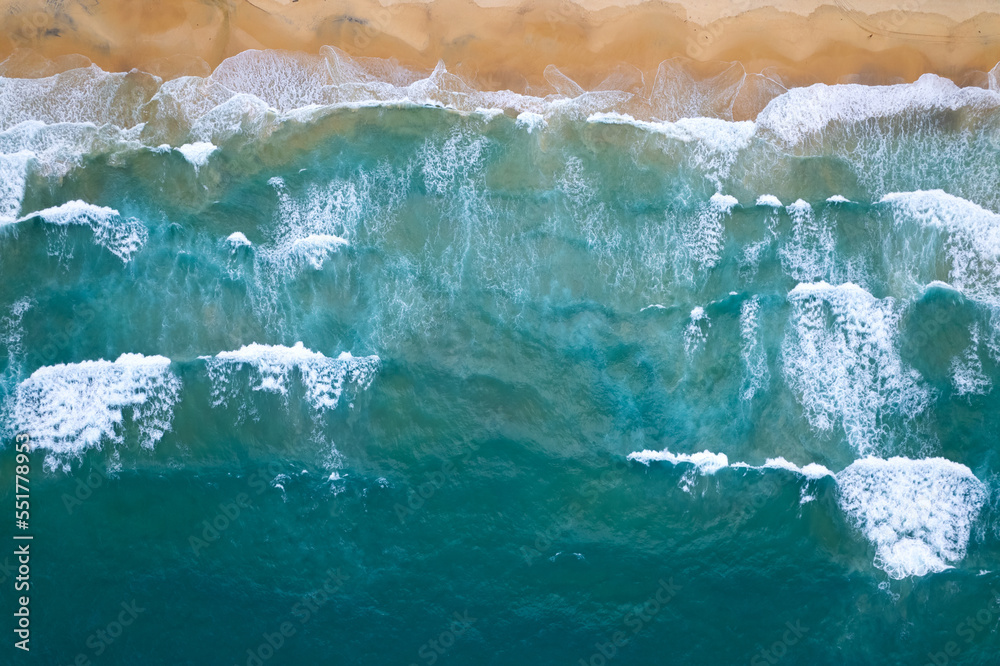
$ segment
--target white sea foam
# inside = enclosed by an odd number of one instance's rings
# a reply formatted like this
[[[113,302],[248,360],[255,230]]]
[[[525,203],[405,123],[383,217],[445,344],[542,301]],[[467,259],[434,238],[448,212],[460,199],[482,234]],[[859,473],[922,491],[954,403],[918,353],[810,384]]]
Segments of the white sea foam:
[[[315,410],[331,410],[337,407],[346,382],[362,390],[369,386],[380,366],[378,356],[356,357],[345,351],[336,358],[328,358],[324,354],[307,349],[300,341],[293,346],[251,344],[234,351],[222,352],[213,357],[203,356],[213,385],[213,396],[216,405],[228,404],[239,392],[234,383],[235,375],[242,370],[248,370],[251,390],[287,395],[293,370],[297,371],[305,391],[305,398]]]
[[[325,186],[318,184],[309,187],[301,199],[295,199],[284,190],[282,185],[276,185],[279,193],[281,231],[288,238],[300,238],[311,234],[338,236],[348,239],[372,204],[370,189],[371,185],[367,178],[363,177],[357,181],[334,180]]]
[[[950,368],[955,393],[960,396],[976,394],[986,394],[992,387],[992,383],[989,377],[984,373],[982,362],[978,354],[979,342],[979,325],[973,325],[970,332],[970,344],[964,351],[961,356],[953,359]]]
[[[652,83],[649,102],[656,117],[668,120],[674,120],[685,117],[706,116],[733,120],[739,118],[753,117],[771,99],[785,91],[780,82],[761,74],[748,74],[740,63],[705,63],[692,67],[687,59],[673,58],[662,62]]]
[[[843,124],[860,122],[868,119],[896,116],[906,113],[914,116],[936,111],[954,110],[965,107],[985,109],[1000,108],[1000,97],[997,93],[979,88],[960,88],[950,80],[933,74],[924,74],[915,83],[884,86],[871,86],[852,84],[833,85],[817,84],[807,87],[791,89],[772,100],[757,118],[758,127],[767,134],[773,136],[786,146],[791,146],[817,135],[833,123]]]
[[[741,357],[743,361],[745,374],[741,392],[741,399],[749,401],[767,386],[770,379],[770,372],[768,367],[766,353],[760,331],[760,297],[756,295],[742,303],[740,315],[741,349]]]
[[[292,241],[288,253],[297,260],[308,264],[316,270],[322,269],[324,262],[332,255],[348,244],[346,240],[337,236],[322,234],[312,234],[308,236]]]
[[[776,196],[768,194],[760,195],[756,201],[756,206],[766,206],[774,208],[780,208],[783,206],[780,200]]]
[[[362,220],[375,220],[367,229],[368,234],[378,234],[379,226],[390,219],[393,208],[402,198],[400,193],[406,191],[413,169],[396,169],[387,163],[381,163],[373,170],[362,170],[348,180],[338,178],[328,182],[313,182],[302,188],[287,185],[281,177],[272,177],[268,181],[278,199],[278,206],[273,223],[264,227],[262,240],[254,239],[253,266],[249,294],[252,306],[259,316],[279,326],[283,315],[278,300],[284,294],[281,286],[290,278],[307,275],[314,271],[341,265],[332,261],[336,254],[349,246]]]
[[[229,235],[226,240],[229,245],[234,249],[241,247],[252,247],[252,244],[244,233],[238,231]]]
[[[270,242],[258,246],[256,250],[256,269],[261,294],[273,293],[275,282],[306,269],[321,270],[331,257],[349,244],[349,239],[367,209],[372,207],[369,182],[363,179],[359,184],[337,180],[326,185],[312,185],[298,197],[288,192],[282,179],[276,177],[268,181],[277,192],[279,203],[278,212]]]
[[[542,129],[548,124],[545,118],[540,114],[528,111],[524,111],[517,116],[516,121],[516,126],[525,128],[529,134]]]
[[[0,154],[0,225],[15,221],[20,211],[25,192],[28,167],[35,154],[24,150],[9,154]]]
[[[707,335],[707,329],[711,327],[711,323],[704,310],[701,306],[697,306],[690,311],[689,322],[684,332],[685,350],[689,354],[701,347],[705,342]]]
[[[485,138],[474,134],[457,131],[451,133],[444,142],[426,140],[419,153],[420,171],[428,190],[434,194],[445,195],[453,191],[454,187],[468,187],[468,180],[481,171],[488,143]]]
[[[829,203],[851,203],[851,201],[845,197],[841,195],[837,194],[838,195],[832,195],[825,200]]]
[[[895,579],[925,575],[949,568],[964,558],[972,526],[988,496],[988,489],[963,465],[940,458],[917,460],[896,457],[887,460],[868,458],[859,460],[837,474],[840,507],[876,548],[875,564]]]
[[[958,289],[968,296],[994,306],[1000,306],[1000,215],[961,198],[939,190],[887,194],[880,202],[891,207],[895,225],[906,233],[908,225],[944,234],[944,238],[919,239],[915,248],[908,243],[901,246],[905,256],[893,257],[896,262],[923,270],[925,274],[916,278],[923,283],[936,276],[938,248],[950,258],[948,279]]]
[[[810,480],[814,480],[829,476],[834,477],[834,473],[824,466],[816,463],[810,463],[801,467],[788,461],[784,457],[768,458],[763,465],[752,465],[745,462],[730,462],[726,454],[712,452],[708,450],[691,454],[676,454],[666,449],[658,451],[646,450],[630,453],[626,458],[648,466],[652,462],[665,462],[675,465],[686,463],[693,464],[698,472],[705,475],[712,475],[725,468],[759,470],[779,469],[791,472]]]
[[[39,217],[47,223],[62,226],[74,224],[87,224],[92,220],[103,220],[118,217],[120,213],[112,208],[93,205],[80,200],[75,200],[60,205],[33,212],[24,217],[20,221],[35,217]]]
[[[721,211],[727,213],[732,211],[738,204],[738,200],[734,197],[730,195],[724,195],[717,192],[710,199],[711,205]]]
[[[678,231],[682,243],[680,249],[680,268],[683,276],[689,280],[693,280],[696,274],[707,272],[719,262],[724,242],[724,219],[729,216],[738,203],[735,197],[718,193],[712,196],[707,204],[701,207],[696,216],[688,216],[676,222],[680,227]]]
[[[785,208],[792,220],[792,233],[779,252],[785,272],[798,281],[804,282],[826,278],[832,274],[835,251],[835,242],[832,229],[822,221],[817,219],[810,204],[800,199]]]
[[[7,360],[7,367],[4,372],[0,373],[0,393],[7,395],[23,374],[22,365],[25,351],[23,341],[24,335],[23,320],[24,316],[34,305],[33,299],[24,295],[11,305],[8,313],[0,319],[0,349],[4,349]],[[8,405],[0,405],[0,421],[5,416]]]
[[[475,109],[475,114],[482,116],[485,121],[489,122],[496,118],[504,115],[505,113],[503,109],[494,107],[488,108],[479,107]]]
[[[676,454],[669,451],[645,450],[629,454],[627,458],[648,466],[653,462],[664,462],[674,465],[691,464],[697,474],[712,475],[726,468],[746,470],[783,470],[813,481],[828,477],[834,479],[838,488],[838,503],[848,518],[876,548],[875,565],[896,579],[942,571],[964,559],[972,527],[989,495],[987,486],[981,482],[963,465],[940,458],[918,460],[896,457],[886,460],[870,457],[858,460],[837,474],[817,462],[800,466],[781,457],[769,458],[763,465],[753,465],[743,462],[730,462],[725,454],[706,451],[690,454]],[[685,476],[681,484],[687,492],[693,481]],[[802,504],[816,498],[803,492]]]
[[[602,112],[589,115],[586,122],[604,124],[630,125],[648,132],[661,135],[684,143],[701,142],[711,151],[719,153],[731,153],[747,147],[754,135],[755,125],[752,121],[743,121],[733,122],[711,117],[685,117],[672,122],[639,120],[629,115],[616,112]]]
[[[627,114],[611,112],[593,114],[586,119],[591,123],[630,125],[651,133],[687,145],[689,158],[693,166],[703,171],[717,188],[721,188],[723,179],[727,178],[741,151],[750,145],[755,132],[755,124],[749,121],[732,122],[716,118],[698,117],[679,119],[673,122],[650,121],[638,120]]]
[[[82,165],[82,155],[99,155],[140,148],[142,144],[138,141],[139,131],[118,129],[111,126],[100,127],[91,123],[68,123],[46,124],[38,120],[30,120],[18,124],[0,133],[0,153],[8,155],[8,159],[19,153],[24,153],[21,157],[15,159],[14,166],[19,166],[18,161],[30,158],[34,163],[33,172],[41,176],[57,178]]]
[[[181,145],[177,150],[183,155],[186,160],[197,168],[205,165],[208,161],[210,157],[218,148],[214,144],[204,141]]]
[[[744,246],[739,260],[740,266],[740,276],[744,281],[749,282],[753,279],[760,266],[760,262],[770,245],[769,240],[763,240],[750,243]]]
[[[782,356],[784,371],[789,385],[799,398],[811,425],[818,430],[831,430],[837,425],[842,426],[849,444],[860,454],[866,455],[880,450],[889,443],[886,419],[892,417],[911,418],[923,411],[930,402],[931,394],[917,371],[904,366],[896,349],[899,314],[892,298],[877,299],[860,287],[850,283],[834,286],[822,282],[799,285],[787,295],[792,308],[789,330],[783,343]]]
[[[755,131],[754,123],[747,121],[729,122],[713,118],[682,118],[674,123],[674,128],[681,134],[678,138],[690,144],[690,158],[692,165],[704,172],[706,176],[720,190],[723,186],[723,181],[728,178],[741,152],[751,144]],[[732,202],[736,203],[735,198],[728,197]]]
[[[764,464],[757,469],[783,469],[800,475],[808,479],[816,480],[828,476],[835,476],[827,467],[817,463],[809,463],[801,467],[781,457],[767,459]]]
[[[69,70],[49,77],[28,79],[0,77],[0,129],[7,129],[25,121],[42,121],[48,124],[89,122],[98,125],[111,124],[121,128],[129,128],[140,124],[142,104],[155,94],[161,82],[159,78],[137,71],[126,73],[108,73],[93,65]]]
[[[625,124],[686,143],[683,156],[720,190],[742,151],[761,138],[796,143],[835,122],[847,122],[911,112],[916,116],[929,109],[993,109],[999,107],[997,92],[972,88],[959,89],[948,81],[928,74],[915,83],[892,86],[820,85],[788,91],[778,82],[760,74],[747,74],[739,63],[720,63],[714,67],[674,59],[661,64],[647,98],[641,94],[642,76],[636,71],[617,76],[592,91],[585,90],[552,67],[546,69],[546,79],[555,92],[544,96],[477,90],[439,64],[431,73],[410,71],[391,61],[353,58],[335,48],[323,47],[319,54],[247,50],[224,61],[209,77],[183,77],[167,82],[141,72],[107,73],[91,65],[40,79],[0,79],[1,129],[28,122],[87,138],[62,141],[59,160],[36,153],[39,164],[58,170],[96,147],[103,152],[166,144],[182,149],[200,167],[211,153],[201,143],[219,144],[235,136],[265,138],[284,123],[309,123],[344,108],[425,106],[492,119],[509,110],[518,113],[516,123],[532,132],[559,117],[595,122]],[[9,147],[0,139],[0,153],[10,153]],[[761,109],[757,122],[734,118],[754,118]]]
[[[652,462],[657,461],[668,462],[675,465],[683,463],[693,464],[701,474],[713,474],[720,470],[729,466],[728,457],[722,453],[714,453],[707,450],[698,453],[688,454],[675,454],[665,449],[661,451],[645,450],[638,452],[633,452],[627,456],[627,460],[634,460],[648,466]]]
[[[924,285],[923,293],[925,293],[931,289],[943,289],[951,291],[957,294],[961,294],[961,292],[953,286],[943,281],[938,280],[934,280]]]
[[[253,95],[279,111],[288,111],[312,104],[323,103],[323,88],[334,83],[326,60],[323,56],[284,51],[246,50],[225,60],[218,66],[210,77],[212,81],[233,91]]]
[[[105,442],[119,443],[123,442],[123,424],[126,413],[139,428],[141,446],[152,448],[171,427],[173,408],[179,394],[181,382],[170,370],[170,360],[161,356],[146,357],[140,354],[123,354],[114,362],[102,360],[42,367],[17,387],[13,412],[13,422],[17,430],[31,433],[33,446],[49,450],[55,456],[54,461],[67,455],[78,456],[88,448],[99,447]]]
[[[146,106],[146,121],[143,134],[147,142],[163,141],[169,144],[165,147],[170,150],[169,142],[180,140],[187,135],[196,121],[232,98],[237,93],[207,78],[192,76],[184,76],[164,83]]]
[[[717,63],[706,76],[705,65],[677,59],[662,62],[647,97],[639,93],[643,77],[638,71],[622,74],[588,92],[553,67],[546,68],[546,79],[555,93],[542,96],[476,89],[438,63],[432,72],[414,72],[385,59],[353,58],[335,48],[323,47],[318,55],[284,51],[247,50],[223,61],[209,77],[186,76],[163,83],[159,78],[139,72],[107,73],[92,65],[37,79],[0,78],[0,128],[9,129],[21,122],[89,124],[93,127],[136,128],[148,144],[195,145],[200,142],[218,143],[241,132],[265,136],[283,122],[308,122],[341,107],[355,109],[367,106],[429,106],[492,119],[509,109],[518,112],[517,124],[533,131],[558,116],[608,123],[629,123],[641,129],[693,143],[692,154],[717,182],[731,167],[737,153],[761,133],[794,144],[835,122],[849,122],[909,112],[918,115],[931,109],[996,109],[1000,104],[996,91],[958,87],[946,79],[927,74],[915,83],[893,86],[819,85],[787,91],[781,83],[761,74],[747,74],[739,63]],[[756,117],[758,122],[734,119]]]
[[[17,221],[20,222],[37,217],[49,224],[58,226],[79,225],[89,226],[93,232],[95,243],[106,248],[126,263],[142,248],[148,237],[148,230],[142,222],[134,218],[123,218],[118,211],[108,207],[97,206],[79,200],[75,200],[53,207],[30,213]]]
[[[743,462],[732,463],[730,466],[737,469],[742,469],[765,470],[778,469],[788,471],[810,480],[816,480],[828,476],[833,477],[835,474],[823,465],[816,463],[809,463],[803,466],[800,466],[787,460],[783,457],[767,458],[763,465],[753,465]]]
[[[274,117],[266,103],[257,97],[247,94],[236,94],[198,118],[193,123],[188,137],[196,143],[210,143],[218,145],[236,136],[257,136],[265,139],[283,118]]]

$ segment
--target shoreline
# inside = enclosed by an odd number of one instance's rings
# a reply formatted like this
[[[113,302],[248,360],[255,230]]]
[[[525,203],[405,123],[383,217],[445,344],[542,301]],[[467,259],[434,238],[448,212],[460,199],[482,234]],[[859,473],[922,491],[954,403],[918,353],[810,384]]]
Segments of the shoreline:
[[[904,0],[897,4],[874,0],[870,15],[858,12],[859,0],[827,0],[832,3],[772,0],[773,6],[758,6],[751,0],[713,0],[693,6],[655,2],[610,5],[606,0],[584,0],[584,5],[563,0],[484,6],[468,0],[439,0],[382,5],[376,0],[348,0],[332,8],[321,0],[233,0],[226,5],[208,0],[182,0],[165,4],[120,0],[63,0],[57,3],[1,1],[0,61],[13,54],[4,67],[6,76],[33,77],[92,62],[106,71],[144,70],[167,79],[185,75],[207,76],[224,59],[250,49],[281,49],[316,54],[323,45],[335,46],[353,56],[392,59],[407,68],[429,71],[439,62],[478,89],[523,92],[549,87],[544,71],[549,64],[584,89],[595,89],[617,71],[619,80],[652,79],[660,62],[677,56],[705,62],[740,62],[749,74],[770,69],[790,86],[849,82],[878,84],[913,81],[924,73],[939,74],[961,85],[986,85],[986,73],[1000,61],[1000,9],[968,15],[988,4],[977,0],[951,9],[943,0]],[[622,64],[632,72],[622,77]]]

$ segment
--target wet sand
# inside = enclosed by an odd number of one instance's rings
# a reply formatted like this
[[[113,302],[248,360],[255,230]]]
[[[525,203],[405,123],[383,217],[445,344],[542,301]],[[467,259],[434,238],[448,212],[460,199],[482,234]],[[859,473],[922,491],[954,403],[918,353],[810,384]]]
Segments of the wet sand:
[[[854,82],[879,83],[911,81],[927,71],[946,76],[961,84],[985,85],[985,73],[1000,61],[1000,7],[982,0],[954,4],[941,0],[834,0],[834,4],[785,0],[773,0],[768,7],[749,0],[694,2],[684,4],[551,0],[521,3],[460,0],[382,4],[372,0],[346,0],[334,3],[323,0],[173,0],[167,3],[144,0],[1,0],[0,58],[10,56],[3,71],[7,76],[39,76],[90,61],[111,72],[138,68],[168,78],[189,74],[205,75],[224,59],[247,49],[276,48],[316,53],[322,45],[334,45],[352,55],[392,58],[411,68],[430,69],[441,59],[453,71],[480,88],[525,91],[547,87],[543,71],[551,63],[584,88],[636,85],[639,72],[649,80],[662,60],[679,56],[701,61],[740,61],[749,73],[771,68],[787,84]]]

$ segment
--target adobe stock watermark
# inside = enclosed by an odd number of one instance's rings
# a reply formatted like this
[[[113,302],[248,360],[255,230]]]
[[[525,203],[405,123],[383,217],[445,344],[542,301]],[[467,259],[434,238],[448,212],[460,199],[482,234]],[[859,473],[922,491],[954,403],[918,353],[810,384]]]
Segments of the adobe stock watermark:
[[[48,12],[38,11],[23,14],[15,19],[11,19],[12,23],[9,34],[10,39],[19,46],[32,46],[54,29],[54,16]]]
[[[250,497],[245,493],[239,493],[232,501],[219,503],[217,513],[212,517],[202,521],[202,531],[198,534],[189,535],[189,544],[195,556],[200,556],[200,551],[221,538],[222,533],[226,531],[231,525],[237,521],[243,510],[250,508],[252,504]]]
[[[97,312],[88,305],[74,305],[73,310],[73,315],[63,327],[51,332],[38,350],[28,354],[26,361],[30,367],[40,367],[50,365],[58,358],[59,354],[67,349],[74,338],[82,334],[86,326],[96,318]]]
[[[467,609],[460,613],[456,611],[452,614],[453,618],[448,626],[439,634],[422,645],[417,651],[418,656],[426,666],[433,666],[468,630],[480,618],[472,617]],[[409,666],[419,666],[418,662],[413,662]]]
[[[91,652],[79,652],[68,666],[92,666],[92,660],[97,658],[104,654],[107,650],[136,620],[147,609],[139,606],[134,598],[129,602],[124,602],[120,604],[121,609],[113,620],[87,637],[84,644]]]
[[[573,21],[578,14],[578,8],[569,0],[561,0],[555,9],[549,9],[545,11],[545,17],[549,28],[553,29],[557,27],[560,23]]]
[[[995,151],[1000,150],[1000,126],[995,125],[985,129],[985,138],[991,149]]]
[[[874,25],[877,30],[882,33],[890,33],[897,32],[906,22],[909,15],[918,12],[921,8],[922,2],[917,0],[902,0],[885,16],[879,15],[874,21]]]
[[[687,39],[685,53],[691,58],[697,59],[704,55],[707,48],[714,44],[716,40],[720,38],[724,32],[724,27],[719,20],[694,31],[694,36]],[[741,14],[751,9],[754,5],[753,0],[734,0],[730,3],[733,7],[733,15]]]
[[[203,520],[196,528],[196,532],[190,535],[188,541],[194,555],[199,557],[202,551],[221,538],[222,534],[237,521],[242,513],[253,505],[251,496],[246,492],[240,492],[234,497],[227,501],[219,503],[213,515]],[[259,468],[248,476],[247,483],[257,496],[265,492],[269,484],[267,479],[276,477],[282,472],[278,463],[270,462],[267,466]]]
[[[411,517],[425,506],[426,502],[436,495],[439,490],[454,483],[459,477],[459,472],[462,466],[472,458],[473,454],[479,451],[479,446],[471,442],[467,444],[470,450],[463,454],[456,464],[453,458],[444,460],[439,468],[425,477],[424,481],[407,489],[407,501],[405,505],[398,502],[393,507],[396,516],[400,523],[405,523],[407,519]]]
[[[905,358],[912,358],[919,357],[929,345],[936,340],[944,327],[950,320],[950,308],[938,306],[931,318],[918,318],[915,323],[918,330],[911,333],[908,330],[900,350],[900,357]]]
[[[595,642],[595,651],[586,659],[582,658],[577,661],[579,666],[603,666],[616,657],[619,651],[630,643],[637,634],[652,621],[657,614],[673,599],[682,588],[674,582],[672,578],[666,579],[660,578],[658,586],[648,599],[628,612],[622,619],[622,623],[627,630],[619,630],[610,635],[605,642]]]
[[[790,648],[798,643],[810,629],[802,625],[801,621],[797,619],[794,623],[790,621],[785,623],[786,629],[779,639],[766,648],[762,648],[750,660],[750,666],[764,666],[768,664],[772,665],[776,664],[788,654]]]
[[[298,626],[290,619],[280,622],[273,632],[264,632],[261,636],[262,641],[256,646],[247,649],[245,663],[233,666],[262,666],[287,644],[288,640],[297,634],[299,628],[309,623],[342,587],[349,577],[338,568],[326,570],[326,577],[318,590],[303,596],[288,610],[293,619],[298,621]]]
[[[584,513],[582,506],[576,502],[572,502],[561,511],[550,516],[549,526],[544,529],[535,531],[535,539],[530,547],[521,546],[520,552],[527,565],[531,566],[537,558],[542,557],[553,548],[555,541],[568,532],[580,521]]]
[[[875,34],[886,35],[898,31],[906,22],[908,15],[918,12],[923,4],[921,0],[900,0],[889,12],[881,12],[875,16],[870,15],[862,10],[855,9],[847,0],[835,0],[835,4],[863,29],[867,30]]]
[[[393,3],[388,6],[380,7],[370,21],[351,18],[355,24],[353,42],[354,48],[363,49],[370,45],[373,39],[386,30],[403,9],[403,3]]]
[[[539,558],[550,552],[559,538],[571,530],[582,518],[585,512],[581,505],[574,501],[558,512],[551,515],[548,527],[534,531],[535,539],[530,546],[521,546],[519,552],[529,567]],[[589,503],[597,501],[601,494],[620,485],[622,481],[620,474],[629,468],[628,462],[617,458],[614,463],[603,471],[600,476],[584,485],[580,492]]]
[[[948,641],[940,650],[927,653],[928,661],[925,666],[948,666],[956,661],[965,647],[972,644],[975,639],[985,631],[994,631],[994,622],[1000,615],[1000,592],[995,588],[991,588],[990,592],[993,596],[990,601],[973,615],[969,615],[956,625],[954,632],[958,638],[964,639],[962,643],[956,640]]]
[[[784,473],[780,470],[761,470],[762,478],[760,482],[754,486],[754,493],[732,510],[731,515],[738,521],[745,521],[765,506],[768,501],[774,498],[787,486],[800,479],[791,473]]]
[[[61,499],[68,515],[72,515],[75,509],[80,506],[87,500],[92,497],[94,492],[103,486],[108,479],[107,475],[102,471],[96,469],[92,469],[85,478],[77,478],[76,486],[72,494],[64,492]]]

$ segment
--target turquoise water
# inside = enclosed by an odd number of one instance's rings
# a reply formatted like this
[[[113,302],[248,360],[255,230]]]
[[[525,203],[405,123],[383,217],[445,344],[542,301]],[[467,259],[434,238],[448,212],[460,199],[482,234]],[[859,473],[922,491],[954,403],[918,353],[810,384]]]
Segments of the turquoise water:
[[[470,92],[445,75],[375,74],[330,53],[316,58],[254,53],[226,62],[209,80],[109,75],[90,68],[36,80],[3,79],[0,210],[0,362],[5,442],[0,503],[15,503],[15,434],[30,435],[30,530],[5,523],[6,534],[31,534],[31,653],[16,649],[10,614],[3,663],[209,664],[993,664],[1000,649],[997,382],[1000,359],[1000,94],[931,78],[891,88],[836,86],[776,91],[753,123],[698,111],[706,93],[724,102],[733,90],[670,90],[692,118],[659,101],[607,91],[568,100]],[[13,539],[0,572],[5,609],[17,610]]]

